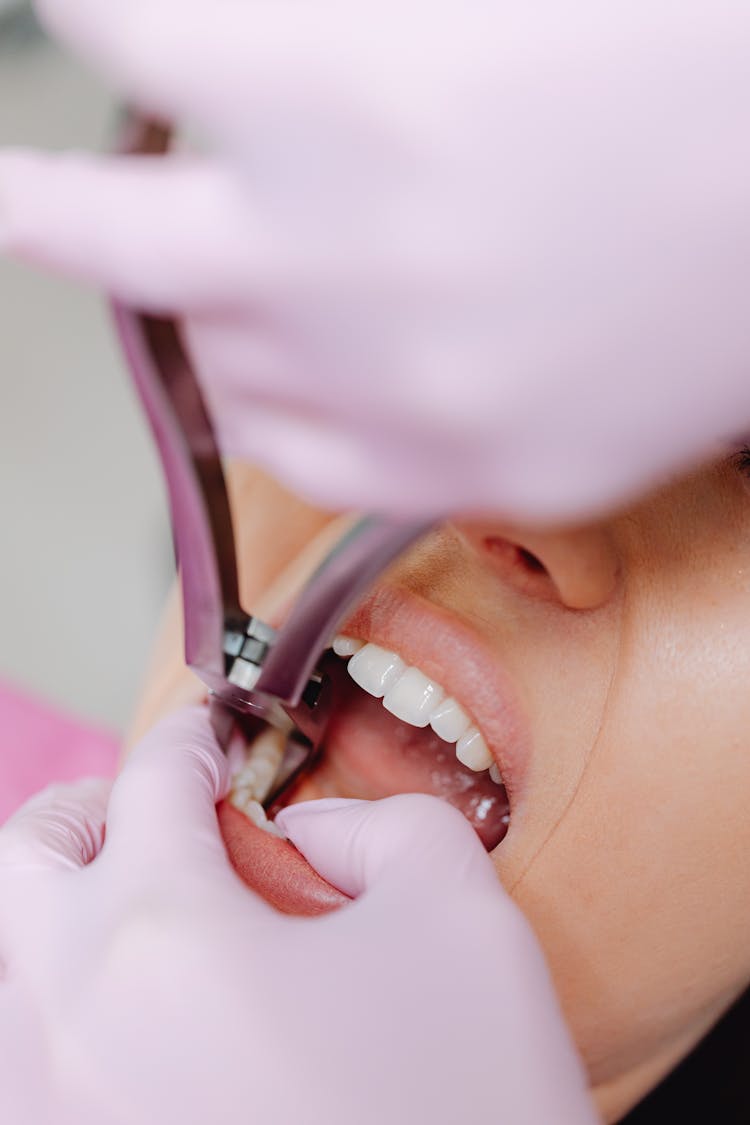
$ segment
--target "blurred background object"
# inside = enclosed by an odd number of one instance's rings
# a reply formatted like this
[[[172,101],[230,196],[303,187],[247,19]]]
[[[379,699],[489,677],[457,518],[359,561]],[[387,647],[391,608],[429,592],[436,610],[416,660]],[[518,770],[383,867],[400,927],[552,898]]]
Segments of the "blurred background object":
[[[21,0],[0,0],[0,15],[4,16],[8,13],[18,10],[24,6]]]
[[[0,677],[75,710],[78,714],[121,728],[125,724],[144,669],[151,636],[172,572],[172,553],[161,481],[146,429],[117,351],[104,300],[94,294],[0,260],[0,510],[3,519],[0,570]],[[26,4],[0,0],[0,145],[30,145],[53,149],[76,147],[103,149],[110,141],[114,116],[112,98],[100,83],[42,37]]]

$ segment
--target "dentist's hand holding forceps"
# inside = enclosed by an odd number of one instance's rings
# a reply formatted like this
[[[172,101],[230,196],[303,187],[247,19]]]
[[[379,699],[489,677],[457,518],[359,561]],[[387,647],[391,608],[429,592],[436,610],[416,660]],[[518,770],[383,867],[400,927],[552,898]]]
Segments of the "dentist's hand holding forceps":
[[[750,114],[750,9],[731,0],[629,0],[605,5],[589,0],[465,4],[451,0],[368,3],[208,0],[36,0],[41,19],[141,109],[196,127],[211,146],[210,156],[155,161],[7,153],[0,161],[3,241],[12,252],[96,283],[137,306],[186,317],[192,353],[205,378],[226,451],[263,464],[306,496],[328,505],[415,511],[488,508],[527,520],[577,518],[621,499],[746,427],[750,414],[747,294],[750,289],[750,162],[746,143]]]
[[[205,1125],[258,1120],[274,1125],[372,1125],[483,1120],[490,1108],[507,1125],[594,1125],[582,1070],[562,1020],[544,960],[523,916],[498,885],[493,866],[462,814],[433,798],[406,796],[378,802],[336,801],[287,809],[278,818],[302,852],[356,902],[321,919],[281,916],[241,883],[229,865],[217,824],[215,803],[228,789],[227,765],[203,712],[185,711],[160,724],[135,750],[113,788],[97,781],[48,790],[24,806],[0,833],[0,1117],[13,1125]]]

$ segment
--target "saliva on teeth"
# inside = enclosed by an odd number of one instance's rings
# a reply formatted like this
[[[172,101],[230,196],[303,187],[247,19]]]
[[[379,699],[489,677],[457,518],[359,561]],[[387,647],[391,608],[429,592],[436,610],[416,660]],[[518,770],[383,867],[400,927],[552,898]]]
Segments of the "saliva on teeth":
[[[334,639],[332,649],[339,657],[348,658],[348,674],[362,689],[382,701],[384,707],[402,722],[421,728],[430,725],[435,734],[448,743],[455,744],[456,757],[463,765],[476,772],[487,770],[492,780],[499,785],[503,784],[500,771],[481,733],[457,702],[446,693],[442,686],[415,667],[407,665],[398,654],[368,642],[341,635]]]

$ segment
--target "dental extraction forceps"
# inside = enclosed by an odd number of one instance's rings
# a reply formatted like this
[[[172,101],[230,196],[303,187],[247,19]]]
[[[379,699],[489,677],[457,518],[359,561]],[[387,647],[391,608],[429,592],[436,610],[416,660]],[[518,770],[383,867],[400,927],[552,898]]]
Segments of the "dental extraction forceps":
[[[409,523],[371,516],[361,519],[337,544],[311,578],[278,631],[245,611],[240,604],[234,532],[222,463],[211,420],[176,321],[147,315],[114,301],[113,308],[118,333],[159,452],[168,492],[175,546],[182,586],[186,662],[209,689],[212,720],[218,738],[225,750],[235,723],[247,733],[261,720],[288,730],[290,718],[298,736],[288,739],[286,753],[273,790],[264,804],[269,808],[314,761],[323,738],[330,707],[330,686],[318,663],[340,625],[361,595],[396,557],[431,528],[433,522]],[[131,113],[126,117],[120,152],[130,155],[164,155],[170,148],[171,128]]]

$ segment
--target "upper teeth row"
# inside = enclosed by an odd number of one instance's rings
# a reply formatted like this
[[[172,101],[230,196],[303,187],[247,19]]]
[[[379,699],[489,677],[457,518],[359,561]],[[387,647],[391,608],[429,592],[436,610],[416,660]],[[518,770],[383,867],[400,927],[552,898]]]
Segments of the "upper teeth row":
[[[456,757],[466,766],[475,771],[488,770],[495,783],[502,784],[500,772],[482,735],[457,702],[448,696],[443,687],[413,666],[408,666],[397,653],[347,636],[337,636],[333,643],[334,652],[341,657],[349,657],[348,673],[363,690],[382,700],[384,708],[406,723],[421,728],[430,725],[435,733],[446,742],[456,744]]]

